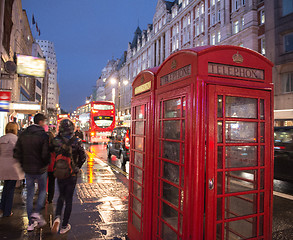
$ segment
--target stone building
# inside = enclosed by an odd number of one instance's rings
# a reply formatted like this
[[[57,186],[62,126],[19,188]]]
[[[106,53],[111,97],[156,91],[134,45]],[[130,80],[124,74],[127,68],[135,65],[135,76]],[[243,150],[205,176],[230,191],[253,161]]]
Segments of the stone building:
[[[59,105],[59,88],[57,80],[58,67],[57,62],[56,54],[53,42],[46,40],[41,40],[37,39],[36,41],[39,45],[41,47],[42,51],[47,63],[48,67],[50,71],[48,78],[47,99],[47,110],[50,124],[55,124],[57,120],[56,115],[58,111]]]
[[[1,56],[0,67],[1,70],[0,75],[0,91],[6,91],[11,92],[11,97],[10,112],[0,112],[0,135],[4,134],[4,126],[9,121],[17,121],[22,126],[27,124],[31,119],[32,115],[41,110],[41,105],[35,102],[36,98],[36,81],[35,77],[16,74],[16,70],[17,54],[32,56],[33,44],[33,37],[27,15],[25,10],[23,10],[21,0],[0,0],[0,52]]]
[[[273,74],[273,79],[275,86],[275,126],[293,126],[293,0],[265,0],[265,10],[267,14],[266,23],[269,27],[266,30],[265,36],[266,38],[266,56],[274,63]]]
[[[246,47],[259,52],[265,55],[265,12],[263,0],[178,0],[172,1],[158,0],[155,13],[153,19],[153,23],[148,25],[146,29],[142,30],[138,27],[135,32],[133,40],[128,45],[126,60],[122,67],[113,72],[111,77],[118,78],[121,87],[123,82],[129,82],[119,96],[119,105],[124,107],[119,108],[118,115],[126,115],[130,116],[131,84],[139,72],[145,69],[158,66],[171,54],[181,49],[196,47],[196,46],[226,44]],[[110,83],[114,81],[110,77],[106,79],[105,92],[109,94],[118,90]]]

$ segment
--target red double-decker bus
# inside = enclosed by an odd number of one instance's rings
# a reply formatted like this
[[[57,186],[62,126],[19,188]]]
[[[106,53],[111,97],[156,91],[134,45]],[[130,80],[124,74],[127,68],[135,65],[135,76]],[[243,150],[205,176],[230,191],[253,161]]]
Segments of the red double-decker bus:
[[[107,137],[110,136],[115,126],[115,107],[114,103],[105,101],[93,101],[77,108],[76,113],[76,120],[77,124],[81,129],[84,133],[85,140],[89,143],[96,143],[103,142],[107,141]]]

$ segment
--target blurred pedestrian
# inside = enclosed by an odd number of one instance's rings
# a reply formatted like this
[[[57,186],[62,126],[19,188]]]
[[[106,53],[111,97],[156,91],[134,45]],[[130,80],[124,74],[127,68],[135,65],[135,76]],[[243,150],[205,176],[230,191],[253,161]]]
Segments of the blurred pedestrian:
[[[18,159],[25,173],[26,182],[27,188],[27,213],[29,221],[28,231],[33,231],[36,226],[41,227],[47,224],[40,212],[44,205],[46,196],[47,168],[50,162],[49,142],[49,138],[44,129],[46,118],[44,115],[39,113],[35,115],[34,120],[34,124],[28,127],[19,137],[14,150],[14,157]],[[36,207],[33,211],[33,204],[35,185],[36,180],[38,184],[38,198]]]
[[[84,138],[82,130],[81,132],[79,125],[76,129],[75,134],[75,136],[79,137],[82,141]]]
[[[59,232],[62,210],[65,202],[65,208],[63,216],[62,226],[60,230],[60,234],[64,234],[68,232],[71,228],[69,221],[72,209],[73,196],[77,180],[77,175],[79,171],[86,159],[85,149],[84,151],[81,140],[75,136],[74,131],[75,127],[72,121],[68,119],[65,119],[60,122],[58,135],[53,139],[52,147],[56,155],[54,174],[57,179],[59,190],[59,196],[56,209],[55,218],[52,228],[52,232],[55,233]],[[71,164],[66,168],[62,168],[58,169],[59,164]]]
[[[47,200],[49,204],[51,204],[53,200],[54,196],[55,188],[55,178],[53,172],[54,165],[55,161],[55,153],[53,152],[51,152],[51,163],[49,164],[47,174],[48,172],[48,195]],[[55,136],[52,132],[53,131],[49,131],[48,133],[49,139],[49,144],[52,144],[52,142]]]
[[[17,180],[24,180],[24,173],[18,161],[13,158],[13,150],[17,141],[18,124],[14,122],[11,122],[6,125],[5,131],[6,135],[2,136],[0,139],[0,180],[4,180],[4,186],[1,199],[0,206],[0,215],[3,215],[3,217],[8,217],[12,215],[12,208],[13,204],[14,192]]]

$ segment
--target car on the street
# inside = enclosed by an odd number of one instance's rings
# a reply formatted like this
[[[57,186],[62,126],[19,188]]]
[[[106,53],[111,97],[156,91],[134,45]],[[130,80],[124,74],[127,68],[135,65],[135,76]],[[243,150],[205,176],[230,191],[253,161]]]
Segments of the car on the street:
[[[120,161],[122,166],[125,166],[126,162],[129,161],[130,151],[130,128],[128,127],[115,127],[111,135],[107,144],[107,155],[108,159],[111,159],[112,155],[116,156]]]
[[[289,126],[291,127],[275,127],[274,130],[274,178],[289,181],[293,181],[293,126]]]

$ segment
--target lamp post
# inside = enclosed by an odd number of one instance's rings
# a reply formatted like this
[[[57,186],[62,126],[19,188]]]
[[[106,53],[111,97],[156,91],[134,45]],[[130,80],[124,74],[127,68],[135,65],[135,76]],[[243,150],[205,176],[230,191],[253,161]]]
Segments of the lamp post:
[[[118,74],[118,78],[117,79],[115,78],[111,78],[110,81],[112,85],[116,85],[118,82],[118,88],[117,86],[118,94],[117,92],[118,96],[118,122],[120,123],[121,106],[121,80],[122,80]],[[115,98],[116,100],[116,89],[117,88],[113,87],[112,92],[112,100],[115,104],[116,103]],[[129,81],[127,80],[123,80],[122,83],[125,87],[126,86],[129,84]]]

